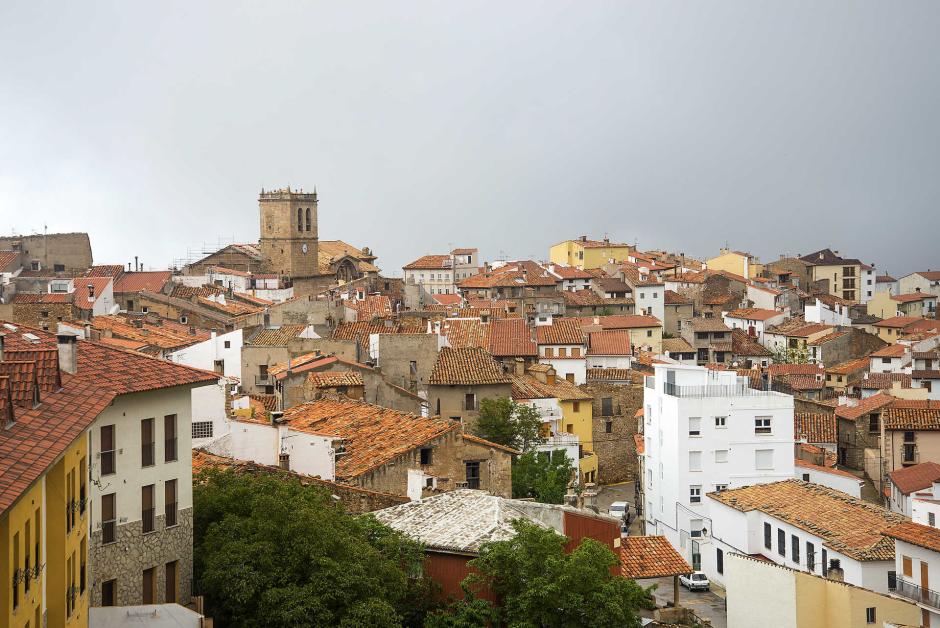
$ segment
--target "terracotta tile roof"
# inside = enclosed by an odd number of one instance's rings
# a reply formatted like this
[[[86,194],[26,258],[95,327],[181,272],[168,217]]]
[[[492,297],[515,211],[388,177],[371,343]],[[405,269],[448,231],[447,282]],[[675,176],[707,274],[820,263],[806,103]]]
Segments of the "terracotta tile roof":
[[[6,270],[19,258],[19,253],[15,251],[7,250],[0,250],[0,271]]]
[[[908,495],[917,491],[930,487],[936,481],[940,480],[940,464],[930,461],[908,467],[894,470],[888,474],[892,481],[903,494]]]
[[[330,388],[346,386],[365,386],[361,372],[349,371],[327,371],[325,372],[312,372],[307,377],[308,382],[315,388]]]
[[[940,370],[913,370],[911,374],[912,379],[940,379]]]
[[[262,328],[251,337],[245,344],[252,346],[286,346],[289,341],[299,337],[302,332],[308,327],[302,324],[300,325],[283,325],[277,328]]]
[[[930,400],[917,401],[907,400],[896,400],[882,413],[882,422],[885,429],[898,430],[940,430],[940,401]]]
[[[156,293],[160,293],[172,276],[171,271],[149,271],[145,272],[127,272],[120,276],[115,282],[113,291],[116,293],[135,293],[144,290]]]
[[[801,451],[813,456],[823,456],[824,464],[825,468],[836,466],[837,460],[836,454],[827,449],[808,443],[798,443],[798,446]]]
[[[811,443],[837,443],[837,420],[834,414],[822,413],[810,413],[796,412],[794,416],[794,438],[799,441],[805,441]]]
[[[529,260],[524,260],[513,262],[509,262],[488,272],[481,272],[459,282],[458,287],[462,289],[481,289],[498,287],[555,286],[557,282],[557,278],[549,273],[546,269],[536,262]]]
[[[537,355],[537,346],[533,340],[529,328],[523,319],[519,318],[493,320],[490,324],[490,340],[489,351],[495,357],[531,357]]]
[[[629,330],[607,330],[609,331],[593,332],[588,335],[589,342],[588,355],[615,356],[629,356],[633,354]]]
[[[687,325],[695,332],[730,332],[731,328],[724,324],[722,320],[718,318],[693,318],[682,321],[682,325]]]
[[[403,269],[426,269],[441,270],[445,269],[449,270],[453,268],[452,263],[452,257],[449,255],[425,255],[403,266]]]
[[[370,320],[375,317],[384,317],[393,314],[390,297],[383,295],[367,295],[363,300],[349,300],[345,301],[345,306],[355,311],[357,314],[357,320]]]
[[[694,353],[695,349],[686,341],[680,337],[675,338],[662,339],[662,349],[664,353]]]
[[[807,343],[810,346],[819,346],[835,340],[850,333],[845,330],[840,331],[838,330],[830,333],[824,336],[818,338]]]
[[[811,364],[771,364],[765,369],[771,376],[790,375],[815,375],[824,373],[823,365]]]
[[[755,308],[742,308],[730,311],[724,316],[740,319],[760,321],[764,321],[782,315],[782,313],[774,310]]]
[[[272,412],[277,410],[278,404],[278,395],[274,394],[250,394],[248,396],[251,402],[255,402],[262,412]]]
[[[835,265],[861,265],[858,259],[848,259],[840,257],[831,250],[827,248],[798,258],[809,265],[813,266],[820,265],[824,266]]]
[[[36,377],[40,390],[44,393],[56,391],[62,387],[62,377],[59,369],[58,352],[57,348],[44,347],[37,347],[13,349],[4,349],[4,361],[23,362],[33,362]]]
[[[895,383],[900,383],[901,388],[908,389],[912,387],[911,382],[911,375],[904,373],[875,373],[867,372],[858,383],[859,387],[866,389],[888,390],[892,389]]]
[[[936,296],[928,293],[910,293],[906,294],[892,295],[890,299],[903,303],[909,303],[921,301],[928,299],[936,299]]]
[[[492,448],[514,455],[522,455],[521,451],[487,440],[472,434],[464,433],[463,438],[465,441]]]
[[[925,351],[914,351],[912,355],[916,359],[936,359],[940,358],[940,351],[936,348]]]
[[[824,466],[811,463],[798,458],[794,460],[795,466],[807,469],[815,470],[821,472],[848,478],[852,478],[862,484],[862,480],[856,475],[844,470],[838,469],[832,466]]]
[[[742,329],[733,329],[731,333],[732,353],[737,356],[750,357],[769,357],[774,354],[758,342],[757,339],[750,336]]]
[[[743,512],[757,510],[823,539],[823,546],[860,561],[882,561],[894,559],[894,543],[882,535],[888,528],[907,519],[903,515],[889,511],[880,506],[850,496],[845,493],[820,485],[794,480],[755,485],[707,494],[711,499]]]
[[[645,455],[645,442],[643,434],[638,433],[633,435],[635,448],[637,455]],[[643,415],[637,415],[641,417]],[[637,411],[640,412],[640,410]]]
[[[590,399],[593,397],[563,378],[556,378],[554,384],[543,383],[535,377],[527,374],[522,376],[514,375],[510,376],[512,384],[512,399],[519,400],[545,399],[554,398],[564,401]]]
[[[887,394],[883,393],[879,393],[864,399],[858,400],[855,405],[840,405],[835,408],[835,416],[851,420],[856,420],[863,416],[881,409],[893,402],[894,398]]]
[[[940,532],[937,528],[909,521],[905,521],[889,528],[884,532],[885,536],[903,541],[936,552],[940,552]]]
[[[814,375],[791,374],[786,377],[786,382],[794,391],[813,390],[821,390],[825,387],[825,383],[823,379]]]
[[[567,266],[555,265],[549,269],[552,274],[556,275],[562,279],[572,280],[577,279],[590,279],[594,276],[591,273],[575,267]]]
[[[441,305],[452,306],[460,305],[463,301],[462,295],[457,294],[435,294],[430,296],[434,301]]]
[[[581,327],[576,320],[564,318],[554,319],[551,325],[540,325],[536,326],[536,340],[539,345],[543,345],[547,344],[554,345],[558,344],[569,345],[582,345],[585,341],[584,334],[581,330]]]
[[[317,363],[318,367],[321,363],[325,364],[334,362],[333,356],[323,354],[319,351],[315,351],[289,358],[288,362],[282,363],[277,363],[268,367],[268,374],[275,377],[287,371],[289,366],[294,373],[301,367],[313,363]]]
[[[666,290],[664,294],[664,301],[665,305],[686,305],[693,304],[691,300],[679,294],[672,290]]]
[[[581,327],[596,325],[600,325],[604,330],[629,329],[656,327],[661,327],[661,321],[655,317],[644,315],[606,315],[608,316],[585,317],[575,317],[556,320],[576,320]]]
[[[490,344],[490,323],[483,323],[478,319],[446,319],[441,326],[441,335],[446,338],[450,346],[457,349],[471,347],[488,348]]]
[[[509,384],[511,380],[503,372],[501,367],[484,348],[470,348],[456,349],[449,347],[442,347],[428,380],[428,384],[451,384],[472,385],[495,384]]]
[[[360,321],[338,325],[333,331],[332,340],[355,340],[363,347],[367,349],[369,345],[369,338],[371,334],[423,334],[427,332],[426,323],[420,319],[409,318],[387,319],[375,321]]]
[[[83,275],[83,277],[100,277],[117,278],[124,274],[125,270],[123,265],[94,265],[87,270]]]
[[[24,293],[18,292],[12,296],[11,302],[21,304],[60,303],[73,303],[73,293]]]
[[[73,304],[80,309],[85,310],[91,310],[94,304],[95,300],[89,300],[88,293],[88,286],[91,285],[96,299],[102,295],[113,282],[112,277],[81,277],[72,279],[73,290]]]
[[[837,375],[847,375],[862,371],[867,371],[870,365],[870,361],[868,357],[863,357],[857,359],[844,362],[826,369],[826,372]]]
[[[276,466],[259,464],[251,461],[245,461],[216,455],[197,448],[192,451],[192,473],[194,477],[203,471],[211,469],[230,469],[238,473],[254,474],[261,473],[298,477],[303,485],[315,484],[343,492],[347,491],[357,494],[372,496],[380,496],[386,499],[403,503],[409,503],[408,497],[366,489],[351,485],[335,482],[282,469]]]
[[[638,381],[642,378],[641,374],[634,375],[634,371],[630,369],[620,368],[588,368],[586,371],[586,382],[628,382],[633,381],[635,377]]]
[[[104,345],[131,351],[140,351],[148,347],[148,343],[144,342],[113,337],[107,337],[103,336],[96,341]]]
[[[913,274],[917,274],[930,281],[940,281],[940,271],[917,271]]]
[[[622,576],[631,579],[645,579],[688,574],[692,572],[692,568],[664,536],[629,536],[621,540],[620,559]]]
[[[885,346],[870,354],[870,357],[880,358],[881,357],[902,357],[909,352],[910,347],[906,345],[896,344],[891,344]]]
[[[805,338],[818,333],[833,329],[832,326],[819,323],[811,323],[792,330],[785,334],[789,337],[800,337]]]
[[[319,400],[297,405],[284,412],[284,423],[294,430],[334,436],[343,440],[346,452],[336,463],[336,475],[338,479],[349,480],[390,462],[422,445],[453,431],[459,431],[461,423],[449,419],[423,417],[345,398]]]
[[[147,317],[128,315],[109,315],[107,316],[96,316],[91,319],[92,328],[102,333],[102,338],[108,333],[111,337],[104,341],[117,347],[120,343],[112,342],[115,338],[167,350],[183,348],[211,339],[210,332],[165,319],[154,320]],[[121,348],[130,349],[130,345]]]
[[[903,316],[896,316],[881,320],[881,321],[874,323],[874,327],[895,328],[905,328],[919,320],[919,317]]]
[[[599,288],[605,292],[621,292],[630,293],[632,292],[632,288],[620,279],[609,277],[605,277],[603,278],[596,278],[592,280]]]

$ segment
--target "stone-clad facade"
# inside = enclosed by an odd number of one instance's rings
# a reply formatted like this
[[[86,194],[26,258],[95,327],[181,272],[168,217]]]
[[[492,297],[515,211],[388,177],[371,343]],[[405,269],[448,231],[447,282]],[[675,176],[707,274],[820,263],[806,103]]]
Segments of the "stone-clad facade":
[[[288,190],[262,191],[259,197],[260,211],[260,246],[265,272],[273,273],[290,280],[297,286],[298,281],[311,280],[318,276],[317,192],[310,193]]]
[[[592,426],[593,450],[598,458],[598,474],[606,484],[634,480],[637,475],[637,462],[633,447],[633,437],[638,430],[637,410],[643,406],[643,389],[640,383],[623,385],[596,382],[583,385],[579,387],[593,397],[593,413]]]
[[[193,509],[189,508],[177,512],[178,525],[166,528],[164,514],[156,514],[154,532],[143,534],[141,519],[116,526],[116,542],[102,545],[102,528],[92,530],[89,565],[91,588],[91,606],[102,606],[102,583],[116,579],[115,605],[139,605],[143,597],[143,570],[153,567],[155,578],[155,603],[168,602],[166,585],[167,563],[177,562],[177,602],[183,605],[189,604],[192,593],[193,563]]]

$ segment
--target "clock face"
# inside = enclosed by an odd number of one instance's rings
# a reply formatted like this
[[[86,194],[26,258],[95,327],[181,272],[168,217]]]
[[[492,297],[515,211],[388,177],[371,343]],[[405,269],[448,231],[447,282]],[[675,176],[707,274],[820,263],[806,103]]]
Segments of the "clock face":
[[[306,254],[308,250],[308,247],[306,243],[304,243],[301,249],[303,254]]]

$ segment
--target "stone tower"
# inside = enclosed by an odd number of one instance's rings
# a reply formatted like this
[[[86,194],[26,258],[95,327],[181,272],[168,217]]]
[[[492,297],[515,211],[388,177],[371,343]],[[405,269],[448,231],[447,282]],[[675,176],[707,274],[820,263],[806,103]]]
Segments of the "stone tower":
[[[312,193],[293,191],[289,188],[270,191],[262,190],[259,197],[260,215],[260,245],[264,272],[274,273],[293,282],[308,283],[318,276],[318,248],[317,197],[316,190]]]

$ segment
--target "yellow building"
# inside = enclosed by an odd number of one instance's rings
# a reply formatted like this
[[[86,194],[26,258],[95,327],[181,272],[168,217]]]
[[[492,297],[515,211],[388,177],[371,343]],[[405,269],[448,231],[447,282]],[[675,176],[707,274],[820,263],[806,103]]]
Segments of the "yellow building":
[[[749,253],[721,248],[719,255],[706,261],[707,270],[724,271],[743,277],[752,279],[761,275],[765,265],[760,263],[756,257]]]
[[[612,262],[617,263],[626,261],[635,247],[621,243],[613,243],[608,239],[600,240],[589,240],[585,235],[576,240],[569,240],[553,245],[550,249],[550,261],[555,264],[565,265],[585,269],[595,269]]]
[[[593,408],[592,397],[567,380],[556,377],[555,369],[551,365],[541,363],[530,366],[525,374],[512,375],[512,397],[515,402],[531,406],[539,411],[544,420],[542,435],[547,439],[543,445],[547,449],[555,448],[564,449],[576,442],[570,437],[577,436],[578,452],[578,468],[582,482],[597,482],[598,459],[593,450],[593,434],[592,430]]]
[[[904,315],[899,312],[899,303],[889,291],[876,292],[866,304],[866,308],[867,314],[876,316],[882,319],[894,318],[895,316]]]
[[[0,564],[0,604],[2,608],[3,625],[12,628],[42,626],[44,593],[41,569],[37,573],[36,565],[45,563],[45,544],[42,537],[45,527],[45,513],[43,509],[43,482],[39,481],[21,494],[14,504],[0,516],[0,542],[5,549]],[[64,590],[59,593],[64,597]]]

